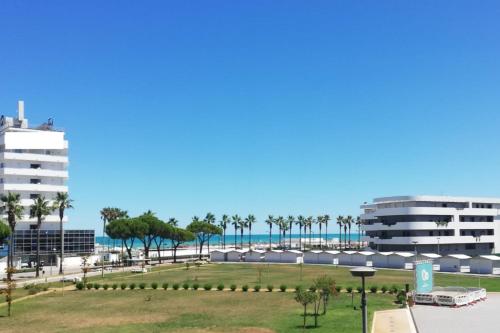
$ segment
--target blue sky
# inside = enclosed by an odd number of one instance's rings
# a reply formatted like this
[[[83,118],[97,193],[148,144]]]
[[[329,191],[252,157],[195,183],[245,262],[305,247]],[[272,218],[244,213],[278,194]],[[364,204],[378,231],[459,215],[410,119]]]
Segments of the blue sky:
[[[119,206],[136,215],[150,208],[164,219],[175,215],[185,226],[193,215],[254,213],[261,223],[256,232],[267,230],[262,222],[266,215],[359,214],[359,204],[378,196],[408,194],[432,194],[500,196],[499,157],[500,127],[500,4],[495,1],[423,1],[413,2],[391,1],[118,1],[46,2],[14,1],[0,6],[0,114],[14,114],[17,99],[25,99],[27,115],[33,125],[53,116],[56,125],[65,129],[70,143],[70,192],[75,201],[69,228],[100,227],[99,210],[105,206]]]

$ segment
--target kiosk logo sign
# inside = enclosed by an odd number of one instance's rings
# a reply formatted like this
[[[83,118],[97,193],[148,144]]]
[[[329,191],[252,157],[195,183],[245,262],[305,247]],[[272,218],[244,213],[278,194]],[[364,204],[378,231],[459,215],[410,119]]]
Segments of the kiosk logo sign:
[[[432,262],[421,262],[416,264],[416,289],[417,293],[427,293],[433,291],[433,269]]]

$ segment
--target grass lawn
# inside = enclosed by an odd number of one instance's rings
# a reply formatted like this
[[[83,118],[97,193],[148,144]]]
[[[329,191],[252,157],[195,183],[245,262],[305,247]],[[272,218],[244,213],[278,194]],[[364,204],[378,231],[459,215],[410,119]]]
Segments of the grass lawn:
[[[302,307],[293,300],[294,293],[264,292],[196,291],[137,290],[93,291],[69,291],[63,296],[59,293],[44,295],[15,304],[12,317],[1,318],[0,332],[128,332],[184,332],[188,333],[219,332],[265,333],[270,332],[302,332]],[[352,310],[350,296],[343,293],[331,300],[327,314],[319,317],[319,327],[307,331],[320,333],[327,332],[360,332],[360,310]],[[368,294],[368,299],[371,318],[374,309],[393,308],[393,296]],[[311,326],[314,322],[313,316],[308,316],[307,321]],[[359,296],[355,295],[354,304],[359,306]]]
[[[208,264],[198,268],[193,266],[188,270],[182,265],[169,265],[155,268],[151,273],[137,274],[119,272],[102,277],[92,277],[89,281],[104,284],[137,283],[145,282],[149,287],[152,282],[158,282],[159,290],[116,290],[66,291],[63,297],[60,292],[43,295],[14,304],[12,318],[0,318],[0,332],[176,332],[190,333],[219,332],[265,333],[270,332],[302,332],[302,307],[294,301],[294,293],[265,292],[267,285],[273,285],[276,291],[282,283],[292,290],[298,285],[309,287],[316,277],[325,274],[334,278],[338,286],[355,288],[360,285],[359,279],[352,278],[348,268],[327,266],[303,265],[302,273],[299,265]],[[359,294],[354,294],[354,304],[358,309],[354,310],[351,305],[351,295],[342,293],[331,300],[327,314],[319,318],[320,328],[309,328],[308,332],[360,332]],[[390,270],[378,270],[375,277],[367,279],[368,287],[375,285],[380,289],[384,285],[389,287],[393,285],[403,288],[405,283],[413,284],[413,272]],[[451,285],[478,286],[478,277],[437,273],[435,277],[436,285]],[[370,317],[375,310],[395,308],[393,295],[367,293]],[[227,288],[233,283],[240,287],[247,284],[251,290],[258,283],[262,288],[260,292],[205,291],[201,290],[207,282],[215,289],[220,282]],[[481,278],[481,285],[492,291],[500,291],[500,278]],[[200,286],[200,290],[171,290],[172,284],[188,282],[191,286],[196,281]],[[161,284],[169,282],[169,291],[161,290]],[[314,322],[311,315],[307,320],[310,325]],[[54,288],[60,283],[51,283]],[[0,311],[6,311],[4,306]]]
[[[202,286],[206,283],[211,283],[215,289],[217,284],[222,283],[227,287],[234,283],[239,287],[247,283],[251,287],[259,283],[264,289],[270,283],[277,289],[283,283],[289,288],[295,288],[298,284],[309,288],[315,278],[324,274],[332,276],[335,280],[338,286],[345,288],[349,286],[355,288],[361,284],[359,278],[352,278],[348,268],[322,265],[303,265],[301,280],[300,265],[262,264],[210,264],[199,268],[191,267],[188,271],[183,265],[175,265],[159,267],[150,273],[144,274],[119,273],[105,276],[104,280],[99,277],[95,277],[89,280],[101,283],[119,283],[144,282],[148,283],[157,282],[160,286],[164,282],[168,282],[170,286],[174,283],[192,283],[196,281]],[[380,289],[384,285],[388,287],[395,285],[402,289],[406,283],[413,287],[413,271],[408,271],[379,269],[374,277],[367,279],[368,287],[375,285]],[[478,286],[478,278],[474,276],[467,276],[456,274],[434,273],[435,286]],[[500,291],[500,277],[482,277],[480,284],[489,291]],[[259,269],[262,277],[259,282]]]

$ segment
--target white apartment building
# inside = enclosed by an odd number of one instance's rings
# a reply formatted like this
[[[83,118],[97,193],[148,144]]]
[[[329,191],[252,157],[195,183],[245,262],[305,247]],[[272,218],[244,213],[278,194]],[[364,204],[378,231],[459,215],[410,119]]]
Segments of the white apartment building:
[[[415,247],[419,253],[432,252],[443,255],[452,254],[465,254],[474,255],[500,252],[500,198],[433,196],[424,195],[420,196],[398,196],[375,198],[372,203],[361,204],[363,224],[362,228],[365,234],[364,239],[370,248],[380,251],[415,251]]]
[[[65,138],[65,133],[54,129],[51,119],[39,126],[33,127],[28,127],[28,120],[24,116],[24,101],[19,101],[17,118],[1,116],[0,121],[0,195],[13,192],[21,194],[21,203],[24,208],[23,218],[17,222],[16,230],[33,229],[36,223],[36,219],[29,219],[29,208],[36,197],[42,196],[49,200],[54,199],[57,192],[67,192],[68,166],[68,142]],[[52,230],[59,229],[59,214],[55,211],[50,215],[46,217],[42,226],[42,230]],[[6,220],[6,214],[2,217]],[[67,222],[66,216],[63,221]]]

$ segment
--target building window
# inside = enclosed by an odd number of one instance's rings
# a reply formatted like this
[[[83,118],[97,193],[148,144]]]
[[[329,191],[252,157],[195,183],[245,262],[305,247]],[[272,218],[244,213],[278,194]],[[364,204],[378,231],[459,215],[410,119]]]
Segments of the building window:
[[[41,164],[30,164],[30,168],[33,169],[39,169],[41,168]]]
[[[465,249],[468,250],[472,250],[476,249],[476,244],[472,243],[473,244],[465,244]]]
[[[30,199],[34,199],[33,200],[38,198],[40,195],[41,194],[30,194]]]
[[[41,184],[41,179],[30,179],[30,184]]]

